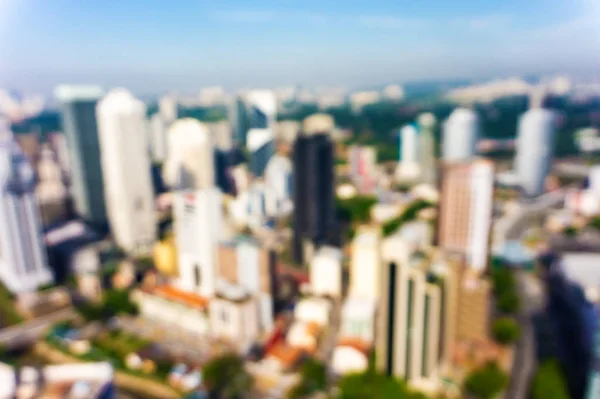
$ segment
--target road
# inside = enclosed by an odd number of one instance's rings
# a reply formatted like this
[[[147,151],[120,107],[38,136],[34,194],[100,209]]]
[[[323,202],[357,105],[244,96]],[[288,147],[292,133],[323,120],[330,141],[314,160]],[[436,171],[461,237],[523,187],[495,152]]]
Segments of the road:
[[[526,399],[528,396],[530,381],[537,367],[535,334],[533,322],[533,317],[540,311],[544,304],[543,290],[540,282],[536,277],[524,271],[517,271],[517,280],[519,292],[522,302],[522,308],[518,317],[519,324],[521,325],[521,336],[515,348],[510,384],[505,396],[506,399]]]
[[[71,308],[67,308],[35,319],[30,321],[6,328],[0,330],[0,344],[6,346],[16,346],[30,343],[39,339],[44,333],[48,327],[60,321],[68,320],[72,319],[76,316],[76,312]]]
[[[521,238],[525,229],[531,226],[531,218],[538,218],[546,214],[547,211],[563,202],[570,186],[567,186],[543,195],[537,198],[531,203],[525,204],[513,215],[508,218],[505,223],[507,224],[505,236],[505,240],[517,240]]]

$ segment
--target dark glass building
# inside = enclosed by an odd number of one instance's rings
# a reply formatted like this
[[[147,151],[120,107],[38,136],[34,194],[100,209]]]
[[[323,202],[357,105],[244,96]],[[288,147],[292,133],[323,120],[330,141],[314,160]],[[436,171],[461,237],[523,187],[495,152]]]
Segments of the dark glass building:
[[[305,243],[311,243],[316,247],[327,244],[335,244],[335,234],[331,233],[337,231],[335,220],[334,191],[334,147],[327,132],[309,135],[299,135],[295,142],[293,154],[294,178],[294,223],[293,254],[296,262],[302,263],[306,261],[304,251]]]
[[[96,119],[96,105],[98,100],[102,95],[102,89],[94,87],[80,87],[60,86],[55,93],[61,103],[62,127],[67,141],[71,171],[71,190],[77,215],[93,227],[103,232],[108,230],[108,225],[104,197],[103,179],[100,155],[100,149]]]

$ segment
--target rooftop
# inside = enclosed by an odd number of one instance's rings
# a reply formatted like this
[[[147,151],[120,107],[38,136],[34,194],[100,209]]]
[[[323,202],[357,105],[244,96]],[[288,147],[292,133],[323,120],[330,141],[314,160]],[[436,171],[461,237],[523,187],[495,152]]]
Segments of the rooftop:
[[[159,286],[153,289],[150,293],[161,297],[167,300],[184,304],[184,305],[194,307],[201,309],[205,309],[208,305],[208,299],[199,295],[180,290],[169,285],[162,285],[164,286]]]

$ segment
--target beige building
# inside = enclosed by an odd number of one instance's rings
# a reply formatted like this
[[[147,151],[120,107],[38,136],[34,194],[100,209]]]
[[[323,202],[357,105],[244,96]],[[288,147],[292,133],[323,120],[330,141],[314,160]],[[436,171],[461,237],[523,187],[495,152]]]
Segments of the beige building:
[[[483,271],[487,268],[490,243],[490,235],[493,205],[494,179],[494,166],[492,162],[487,160],[477,160],[469,163],[448,163],[443,165],[440,194],[438,226],[438,244],[441,249],[458,252],[465,255],[467,264],[471,268],[479,272]]]
[[[248,344],[259,335],[260,325],[258,310],[257,298],[253,296],[243,287],[229,284],[221,284],[218,288],[216,296],[210,301],[210,317],[211,333],[217,337],[223,337],[229,339],[233,342],[244,344]]]

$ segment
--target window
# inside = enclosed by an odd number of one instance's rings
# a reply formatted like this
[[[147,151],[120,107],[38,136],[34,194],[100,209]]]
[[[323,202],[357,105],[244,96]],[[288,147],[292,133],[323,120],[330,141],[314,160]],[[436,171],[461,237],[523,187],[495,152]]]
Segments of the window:
[[[224,308],[222,308],[220,312],[220,318],[223,323],[228,323],[229,319],[229,316],[227,310]]]
[[[194,266],[194,277],[195,285],[196,287],[200,287],[201,281],[201,270],[200,265],[196,264]]]

